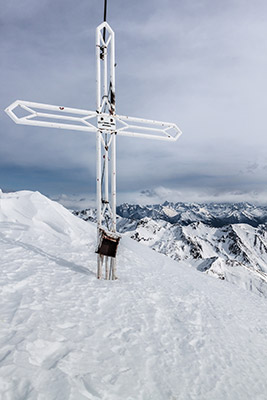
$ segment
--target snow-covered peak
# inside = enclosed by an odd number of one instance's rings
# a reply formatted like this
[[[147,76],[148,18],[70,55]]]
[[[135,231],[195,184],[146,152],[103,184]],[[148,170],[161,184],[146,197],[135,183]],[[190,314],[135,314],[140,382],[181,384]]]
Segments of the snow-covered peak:
[[[177,215],[177,211],[173,208],[169,206],[164,206],[162,207],[163,211],[167,217],[173,217]]]
[[[147,217],[136,222],[135,226],[127,231],[127,223],[124,224],[124,232],[133,239],[159,252],[164,254],[177,261],[185,260],[190,261],[190,265],[200,271],[216,277],[233,283],[261,295],[267,296],[267,225],[262,225],[256,228],[246,224],[240,224],[228,225],[221,228],[215,228],[201,222],[194,222],[189,225],[171,224],[162,220],[155,221]]]
[[[100,281],[95,278],[96,258],[94,251],[95,226],[90,222],[82,221],[60,206],[48,200],[38,193],[20,192],[1,195],[0,249],[1,255],[0,293],[1,335],[0,364],[0,399],[84,400],[89,399],[184,400],[193,399],[240,400],[263,399],[267,391],[267,372],[266,355],[267,343],[266,300],[225,282],[211,278],[190,267],[191,259],[178,263],[124,236],[121,241],[117,261],[119,279],[115,281]],[[154,230],[155,222],[147,220]],[[215,268],[221,267],[218,259]]]
[[[78,236],[84,241],[84,225],[80,220],[77,224],[77,218],[61,205],[38,192],[26,191],[18,191],[20,192],[2,193],[0,195],[0,222],[11,222],[21,227],[21,231],[15,230],[17,234],[26,231],[30,232],[30,230],[34,229],[38,230],[43,237],[47,234],[51,234],[55,238],[62,240],[70,240]]]
[[[129,205],[125,204],[122,208],[122,216],[117,217],[117,227],[118,231],[145,245],[178,261],[183,260],[191,260],[190,264],[200,271],[213,276],[233,283],[254,292],[267,297],[267,225],[255,223],[265,219],[264,208],[260,209],[247,203],[233,204],[215,204],[205,205],[178,203],[174,204],[166,202],[162,205],[147,206]],[[74,213],[85,220],[96,221],[95,210],[85,210]],[[177,215],[171,218],[165,210],[177,210]],[[240,223],[244,218],[249,224]],[[233,219],[236,224],[229,224]],[[245,211],[242,207],[246,207]]]

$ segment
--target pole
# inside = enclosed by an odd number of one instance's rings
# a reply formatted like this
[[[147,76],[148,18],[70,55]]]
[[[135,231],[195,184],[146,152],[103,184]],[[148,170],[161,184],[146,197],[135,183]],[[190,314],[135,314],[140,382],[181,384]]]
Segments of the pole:
[[[111,200],[112,220],[112,231],[116,233],[116,134],[112,134],[113,136],[112,142],[111,145]]]

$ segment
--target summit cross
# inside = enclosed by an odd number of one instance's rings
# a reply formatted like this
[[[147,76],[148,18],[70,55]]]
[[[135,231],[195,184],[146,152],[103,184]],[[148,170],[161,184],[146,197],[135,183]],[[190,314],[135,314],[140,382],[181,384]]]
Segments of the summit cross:
[[[116,279],[116,257],[117,249],[120,238],[116,231],[116,136],[123,136],[175,142],[182,133],[176,124],[125,116],[116,114],[115,101],[115,37],[114,32],[105,20],[96,28],[96,111],[90,111],[86,110],[18,100],[7,107],[5,111],[16,124],[28,125],[91,132],[95,132],[96,136],[96,191],[97,213],[97,278],[101,280],[103,265],[105,265],[105,279]],[[23,116],[16,115],[19,109]]]

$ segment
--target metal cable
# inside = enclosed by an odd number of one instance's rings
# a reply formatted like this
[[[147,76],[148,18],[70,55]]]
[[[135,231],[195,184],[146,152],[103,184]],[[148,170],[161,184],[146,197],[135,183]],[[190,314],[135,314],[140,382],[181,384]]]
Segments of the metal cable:
[[[106,22],[107,12],[107,0],[104,0],[104,22]],[[106,28],[104,28],[103,33],[103,37],[105,43],[106,29]]]

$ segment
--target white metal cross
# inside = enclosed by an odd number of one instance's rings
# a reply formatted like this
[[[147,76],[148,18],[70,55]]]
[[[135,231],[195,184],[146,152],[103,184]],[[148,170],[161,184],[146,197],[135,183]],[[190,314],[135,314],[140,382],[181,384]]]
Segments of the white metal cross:
[[[97,248],[98,256],[97,278],[102,278],[102,267],[105,262],[106,279],[116,279],[116,253],[119,237],[116,232],[116,136],[125,136],[168,141],[176,141],[182,132],[176,124],[117,115],[115,107],[115,37],[113,31],[107,22],[102,22],[96,30],[96,111],[92,111],[17,100],[5,109],[6,113],[12,118],[15,123],[20,124],[92,132],[96,132],[96,178],[97,200]],[[23,116],[18,116],[18,109],[23,112]],[[104,189],[102,194],[102,185]]]

